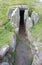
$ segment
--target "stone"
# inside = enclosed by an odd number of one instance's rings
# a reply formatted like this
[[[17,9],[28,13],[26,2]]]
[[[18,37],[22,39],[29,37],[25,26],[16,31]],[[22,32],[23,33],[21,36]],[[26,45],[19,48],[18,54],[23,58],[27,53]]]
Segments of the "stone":
[[[37,14],[34,10],[31,15],[31,18],[33,22],[33,24],[36,24],[38,22],[39,18],[38,12]]]
[[[40,44],[34,41],[32,44],[32,52],[34,55],[38,55],[39,54],[38,45]]]
[[[31,43],[33,43],[34,39],[35,40],[30,31],[28,31],[27,36],[28,34],[28,38]]]
[[[34,58],[33,63],[32,61],[32,65],[41,65],[42,63],[42,56],[40,59],[39,57],[35,55]]]
[[[16,8],[9,8],[7,14],[8,19],[11,19],[11,16],[13,12],[15,9]]]
[[[2,62],[2,64],[0,65],[9,65],[9,63],[7,62]]]
[[[42,47],[42,43],[40,42],[34,41],[33,44],[34,45],[38,47]]]
[[[20,15],[19,9],[20,10],[25,10],[24,17],[24,21],[25,21],[28,15],[28,11],[29,7],[26,5],[17,5],[15,6],[11,8],[9,8],[7,15],[9,20],[10,18],[10,21],[13,27],[14,26],[19,28]],[[26,16],[25,17],[25,15],[26,15]]]
[[[25,23],[28,17],[28,10],[25,10],[24,15],[24,21]]]
[[[16,34],[13,34],[10,41],[10,47],[14,53],[15,50],[16,44]]]
[[[18,26],[16,29],[15,27],[15,33],[18,34],[19,30]]]
[[[0,58],[4,56],[5,56],[5,55],[9,50],[9,45],[5,45],[1,47],[3,48],[0,49]]]
[[[28,5],[16,5],[13,7],[25,10],[29,9]]]
[[[13,12],[11,16],[11,20],[10,21],[13,27],[14,26],[17,28],[19,28],[19,20],[20,22],[19,10],[17,7]]]
[[[39,51],[38,52],[38,47],[34,47],[36,46],[32,47],[32,52],[34,55],[38,55]]]
[[[42,50],[39,50],[39,47],[42,47],[42,43],[38,42],[33,42],[33,45],[36,46],[32,48],[35,49],[33,51],[34,55],[34,59],[32,65],[42,65]],[[35,53],[34,54],[34,52],[35,52]]]
[[[30,17],[29,16],[26,22],[26,29],[28,32],[28,28],[29,29],[33,26],[32,21]]]
[[[42,43],[40,42],[35,42],[34,40],[33,45],[36,47],[33,47],[34,51],[37,56],[37,54],[41,54],[40,57],[42,54],[41,55],[42,51],[40,50],[39,52],[39,48],[40,49],[42,49]]]
[[[26,5],[20,5],[20,8],[24,9],[28,9],[28,6]]]

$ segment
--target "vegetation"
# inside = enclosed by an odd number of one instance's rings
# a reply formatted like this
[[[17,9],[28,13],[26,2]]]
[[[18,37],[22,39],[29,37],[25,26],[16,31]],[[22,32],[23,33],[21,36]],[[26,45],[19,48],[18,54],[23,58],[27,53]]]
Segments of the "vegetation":
[[[38,23],[33,26],[30,30],[32,33],[32,34],[34,37],[37,42],[37,40],[41,42],[42,42],[42,21],[41,19]]]
[[[17,4],[27,4],[31,9],[36,11],[37,12],[38,12],[40,18],[39,23],[35,24],[35,26],[33,26],[30,30],[35,38],[38,39],[36,38],[40,37],[40,41],[42,41],[42,3],[35,2],[37,1],[35,0],[20,0],[22,1],[18,0],[0,0],[0,46],[1,46],[7,43],[8,45],[10,42],[10,37],[11,37],[13,33],[13,29],[10,23],[8,22],[10,22],[7,18],[7,14],[8,8]],[[30,9],[30,13],[31,15],[31,11]]]

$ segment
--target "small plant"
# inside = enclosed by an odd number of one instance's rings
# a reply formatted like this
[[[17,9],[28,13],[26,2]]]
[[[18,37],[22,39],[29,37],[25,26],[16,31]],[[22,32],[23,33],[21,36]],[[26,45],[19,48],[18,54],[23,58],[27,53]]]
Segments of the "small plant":
[[[31,17],[31,14],[33,10],[33,8],[30,8],[28,12],[30,17]]]

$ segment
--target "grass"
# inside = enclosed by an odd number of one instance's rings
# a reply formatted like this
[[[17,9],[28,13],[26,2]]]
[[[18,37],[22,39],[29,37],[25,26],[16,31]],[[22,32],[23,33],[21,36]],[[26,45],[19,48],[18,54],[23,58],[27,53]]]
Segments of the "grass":
[[[34,37],[37,38],[40,36],[41,41],[40,39],[41,42],[42,40],[42,6],[41,8],[42,4],[42,3],[36,3],[36,1],[34,0],[20,0],[22,1],[18,0],[0,0],[0,47],[5,44],[9,44],[10,43],[10,39],[13,32],[13,29],[9,22],[9,20],[7,18],[7,14],[8,8],[17,4],[25,4],[29,5],[29,7],[36,11],[39,15],[40,18],[39,23],[38,23],[34,26],[32,27],[30,31],[31,31]]]
[[[10,42],[9,41],[12,34],[12,33],[6,30],[5,30],[1,33],[0,38],[0,47],[5,44],[9,44]]]
[[[38,41],[42,42],[42,20],[40,21],[31,28],[30,31],[31,31],[33,36],[34,36],[36,41],[38,40]]]
[[[36,0],[20,0],[22,1],[18,0],[3,0],[5,1],[1,0],[0,1],[0,25],[5,24],[3,23],[7,22],[7,13],[8,9],[10,6],[14,6],[16,4],[26,4],[30,6],[35,9],[35,10],[41,14],[42,12],[42,6],[41,8],[42,4],[37,3],[33,2]]]

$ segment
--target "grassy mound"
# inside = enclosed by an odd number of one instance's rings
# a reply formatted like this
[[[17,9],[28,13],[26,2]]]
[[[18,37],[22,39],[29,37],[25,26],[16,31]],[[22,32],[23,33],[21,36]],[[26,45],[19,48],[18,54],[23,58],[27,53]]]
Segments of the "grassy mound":
[[[39,23],[38,23],[33,27],[32,27],[30,31],[31,31],[34,37],[36,38],[40,37],[40,41],[42,41],[42,3],[39,3],[34,0],[20,0],[22,1],[18,0],[0,0],[0,46],[1,46],[7,43],[8,44],[9,44],[10,38],[13,32],[13,30],[11,29],[13,29],[9,22],[9,20],[7,18],[7,12],[9,7],[12,6],[16,5],[17,4],[25,4],[29,5],[29,7],[36,11],[39,15],[40,18]]]

